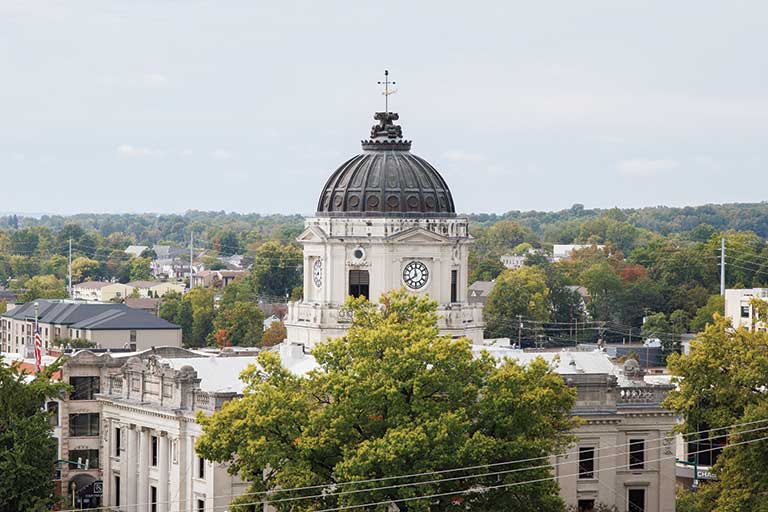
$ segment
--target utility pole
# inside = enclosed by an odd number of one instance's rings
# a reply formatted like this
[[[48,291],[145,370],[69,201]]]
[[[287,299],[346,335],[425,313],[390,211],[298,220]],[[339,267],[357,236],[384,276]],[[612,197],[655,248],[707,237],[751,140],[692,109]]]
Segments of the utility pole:
[[[194,243],[194,233],[195,232],[191,231],[190,240],[190,251],[189,268],[190,266],[189,273],[189,289],[191,290],[193,287],[193,261],[194,255],[193,251]]]
[[[72,240],[70,236],[69,240],[68,263],[68,294],[70,299],[74,298],[73,297],[72,292]]]
[[[721,296],[725,296],[725,240],[723,236],[721,239],[720,268],[720,292]]]
[[[521,348],[521,339],[522,321],[522,315],[518,315],[518,348]]]

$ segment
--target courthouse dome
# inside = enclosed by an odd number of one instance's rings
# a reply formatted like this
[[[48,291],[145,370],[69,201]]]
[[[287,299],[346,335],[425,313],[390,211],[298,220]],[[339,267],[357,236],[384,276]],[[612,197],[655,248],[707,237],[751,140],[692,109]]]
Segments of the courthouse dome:
[[[377,112],[374,117],[380,123],[372,127],[370,139],[362,141],[362,153],[353,157],[343,164],[331,175],[322,192],[317,207],[317,214],[321,216],[357,216],[434,217],[455,216],[454,202],[448,186],[437,170],[426,161],[410,152],[411,141],[403,140],[401,127],[392,122],[399,119],[399,114],[390,112]]]

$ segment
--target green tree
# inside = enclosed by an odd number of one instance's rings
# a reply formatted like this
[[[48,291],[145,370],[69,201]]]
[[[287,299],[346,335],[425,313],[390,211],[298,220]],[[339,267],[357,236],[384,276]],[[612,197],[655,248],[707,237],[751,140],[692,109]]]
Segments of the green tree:
[[[52,275],[38,275],[29,279],[24,282],[25,291],[20,296],[21,300],[26,301],[30,301],[41,298],[44,299],[58,299],[67,298],[68,294],[63,280],[59,279]]]
[[[707,324],[712,322],[715,313],[722,315],[724,315],[724,297],[720,295],[711,295],[704,306],[701,307],[697,310],[695,315],[690,324],[690,330],[693,332],[700,332],[704,330]]]
[[[624,286],[622,279],[608,263],[604,262],[595,264],[590,267],[581,274],[580,278],[581,284],[587,288],[590,296],[588,307],[594,319],[608,321],[615,320],[618,315],[620,301],[618,300],[623,290]]]
[[[516,510],[561,511],[563,507],[556,482],[550,480],[551,470],[531,460],[526,471],[481,478],[465,479],[339,495],[331,483],[541,457],[561,450],[572,441],[568,433],[577,423],[569,414],[576,395],[541,358],[524,367],[507,359],[499,363],[486,353],[475,359],[468,340],[438,336],[436,303],[397,290],[383,297],[380,305],[353,298],[347,303],[354,320],[345,337],[320,344],[313,352],[321,370],[297,377],[281,366],[277,353],[264,351],[258,356],[259,368],[252,366],[242,374],[246,387],[242,398],[230,401],[212,416],[197,415],[204,432],[197,444],[198,453],[207,459],[229,463],[229,470],[252,484],[250,492],[329,484],[324,497],[273,504],[278,511],[305,511],[459,491],[455,496],[398,502],[399,509],[407,512],[452,510],[458,497],[461,510],[490,512]],[[528,480],[534,483],[473,494],[459,493],[471,486],[503,485]],[[376,487],[375,483],[346,486],[344,491]],[[308,493],[284,492],[281,499]],[[251,510],[233,504],[233,511]],[[248,495],[235,501],[253,501]],[[384,511],[386,506],[366,509]]]
[[[93,280],[99,277],[100,271],[100,263],[96,260],[85,257],[78,257],[73,260],[71,266],[73,283],[79,283],[88,280]]]
[[[251,271],[260,293],[272,300],[280,299],[285,300],[286,296],[290,294],[293,288],[301,284],[301,278],[302,252],[293,245],[284,245],[274,241],[263,243],[257,250],[254,263]]]
[[[550,320],[550,291],[547,285],[547,277],[543,269],[532,267],[523,267],[516,270],[505,270],[498,278],[488,298],[484,313],[487,324],[486,332],[489,337],[504,337],[517,338],[519,326],[518,316],[528,320],[545,322]],[[523,334],[531,335],[527,331]]]
[[[68,388],[64,383],[52,381],[51,375],[61,367],[60,362],[50,366],[28,383],[29,375],[17,366],[7,364],[0,356],[0,512],[11,512],[22,511],[41,512],[49,510],[58,501],[54,494],[54,484],[51,476],[57,459],[57,447],[52,435],[49,413],[40,407],[48,399],[57,397]]]
[[[497,278],[499,274],[506,269],[498,257],[484,257],[477,254],[471,250],[469,257],[469,282],[470,284],[476,281],[491,281]]]
[[[717,314],[691,344],[689,355],[671,354],[667,362],[677,387],[668,394],[666,405],[685,419],[681,430],[688,433],[712,429],[723,429],[710,434],[701,435],[706,444],[707,437],[726,436],[729,446],[719,456],[713,470],[718,480],[704,484],[699,492],[706,493],[707,500],[686,497],[686,506],[690,506],[689,510],[727,512],[763,512],[767,509],[765,497],[768,492],[768,445],[765,441],[751,442],[765,437],[765,431],[743,433],[762,425],[734,427],[732,425],[763,421],[768,417],[768,395],[764,392],[768,387],[768,333],[748,331],[742,328],[732,329],[727,319]],[[693,441],[699,433],[688,439]]]
[[[236,302],[232,304],[221,305],[216,315],[213,325],[213,332],[222,331],[230,345],[239,346],[260,346],[262,338],[264,315],[256,303],[248,302]]]
[[[150,266],[151,262],[150,258],[146,258],[136,257],[138,258],[133,258],[128,262],[129,272],[129,277],[130,281],[148,280],[151,279],[151,270]]]
[[[665,355],[675,351],[679,351],[680,345],[680,339],[672,333],[672,328],[669,321],[664,313],[653,313],[646,317],[641,330],[641,335],[647,340],[652,339],[656,339],[660,340],[662,351]]]
[[[221,235],[218,240],[219,251],[222,256],[231,256],[240,252],[239,240],[236,232],[229,230]]]

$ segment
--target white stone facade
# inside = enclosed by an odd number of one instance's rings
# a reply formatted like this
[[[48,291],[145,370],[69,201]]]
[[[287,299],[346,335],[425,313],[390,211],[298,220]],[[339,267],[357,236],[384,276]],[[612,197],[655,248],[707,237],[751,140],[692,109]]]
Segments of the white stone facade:
[[[305,231],[297,238],[304,248],[304,294],[302,302],[290,303],[286,323],[289,341],[312,346],[327,339],[344,335],[351,319],[345,316],[342,306],[353,290],[354,271],[362,271],[367,278],[367,297],[374,301],[388,291],[404,287],[412,293],[428,296],[437,301],[441,333],[453,336],[465,336],[476,342],[481,342],[483,333],[482,306],[467,303],[468,258],[470,238],[467,219],[458,217],[414,218],[380,217],[318,217],[307,219]],[[427,269],[425,282],[412,282],[416,287],[409,286],[404,271],[411,262],[422,265]]]

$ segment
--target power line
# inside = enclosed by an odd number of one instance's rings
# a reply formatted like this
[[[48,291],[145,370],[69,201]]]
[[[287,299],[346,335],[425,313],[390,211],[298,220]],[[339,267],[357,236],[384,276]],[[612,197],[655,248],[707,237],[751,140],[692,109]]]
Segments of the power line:
[[[489,468],[560,457],[565,457],[577,453],[571,450],[567,452],[524,459],[442,470],[406,475],[384,477],[364,480],[341,482],[334,482],[317,485],[229,495],[216,495],[209,498],[231,498],[247,496],[262,496],[270,494],[310,490],[349,485],[355,485],[401,479]],[[741,426],[753,425],[768,422],[768,418],[719,427],[681,434],[684,437],[718,431]],[[728,436],[748,433],[768,429],[767,425],[750,430],[727,433],[716,436],[708,436],[709,440]],[[543,466],[519,468],[505,472],[522,471],[547,467],[555,467],[570,463],[566,461]],[[343,493],[327,493],[315,496],[271,500],[270,503],[276,503],[282,501],[320,497],[342,494]],[[603,450],[628,446],[632,442],[627,442],[603,447]],[[414,486],[426,484],[432,482],[411,482],[394,487]],[[593,458],[595,459],[613,457],[630,452],[620,452]],[[372,492],[382,489],[374,487],[354,492]],[[134,507],[148,505],[152,503],[141,503],[130,505],[124,505],[124,507]],[[190,500],[176,500],[165,502],[165,504],[182,503]],[[662,441],[667,438],[659,437],[648,441],[653,442]],[[91,510],[109,509],[109,505]],[[504,473],[499,472],[485,475],[489,476]],[[467,475],[459,478],[469,478],[473,475]],[[436,482],[448,481],[447,478]],[[63,510],[62,512],[75,512],[73,511]],[[164,504],[159,502],[155,504]]]

